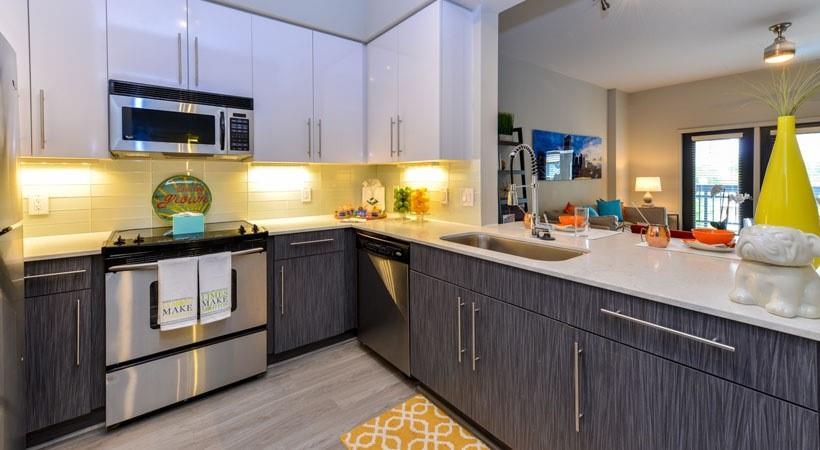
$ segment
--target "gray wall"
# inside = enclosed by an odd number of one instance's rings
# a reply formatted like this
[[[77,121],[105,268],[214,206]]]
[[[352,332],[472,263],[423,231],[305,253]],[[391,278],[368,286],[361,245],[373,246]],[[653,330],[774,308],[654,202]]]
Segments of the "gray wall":
[[[750,101],[744,93],[748,90],[742,80],[767,80],[771,75],[771,70],[767,69],[739,75],[721,77],[628,94],[628,129],[629,179],[633,183],[636,176],[661,176],[663,192],[653,194],[656,204],[667,207],[671,212],[681,212],[681,130],[704,128],[708,129],[733,128],[758,124],[774,124],[777,115],[767,107]],[[820,117],[820,98],[803,106],[797,118]],[[643,194],[634,192],[629,185],[629,191],[633,201],[639,202]],[[757,161],[755,167],[755,178],[759,179]],[[754,151],[760,151],[757,142]]]
[[[514,113],[516,125],[523,127],[524,142],[531,145],[532,128],[550,131],[603,137],[607,149],[607,93],[606,89],[553,72],[533,64],[500,55],[499,72],[499,111]],[[599,180],[553,181],[540,183],[539,200],[541,210],[563,207],[567,201],[577,204],[588,204],[599,198],[607,198],[607,161],[605,161],[603,178]],[[496,169],[499,163],[497,158],[495,162]],[[485,164],[492,161],[482,160]]]

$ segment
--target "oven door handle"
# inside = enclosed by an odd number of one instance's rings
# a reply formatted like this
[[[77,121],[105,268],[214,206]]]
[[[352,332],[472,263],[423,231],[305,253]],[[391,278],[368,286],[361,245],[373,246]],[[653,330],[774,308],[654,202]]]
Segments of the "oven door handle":
[[[158,262],[153,262],[149,263],[145,263],[125,265],[119,265],[108,268],[107,272],[120,272],[127,271],[150,270],[157,270],[158,266]],[[260,247],[259,247],[234,252],[230,253],[232,257],[242,256],[247,255],[265,252],[267,249]]]

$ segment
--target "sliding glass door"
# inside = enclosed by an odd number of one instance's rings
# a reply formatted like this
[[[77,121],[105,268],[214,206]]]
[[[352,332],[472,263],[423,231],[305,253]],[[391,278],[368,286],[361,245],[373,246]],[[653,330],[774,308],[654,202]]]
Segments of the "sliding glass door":
[[[806,123],[797,125],[797,138],[803,160],[806,166],[816,199],[820,202],[820,122],[815,123]],[[776,137],[776,127],[765,127],[761,129],[761,156],[760,160],[761,166],[761,183],[764,178]]]
[[[753,162],[754,128],[713,132],[691,133],[683,135],[683,182],[682,215],[683,229],[687,230],[697,227],[706,227],[716,223],[725,222],[727,229],[738,231],[743,218],[752,217],[753,209],[751,201],[744,202],[739,206],[728,199],[742,193],[752,194],[753,188]]]

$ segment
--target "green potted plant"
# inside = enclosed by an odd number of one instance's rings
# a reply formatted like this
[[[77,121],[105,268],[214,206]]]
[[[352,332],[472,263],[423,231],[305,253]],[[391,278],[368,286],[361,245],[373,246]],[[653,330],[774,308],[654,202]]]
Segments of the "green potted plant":
[[[498,112],[498,134],[503,135],[512,135],[514,126],[514,116],[512,113],[502,112]]]

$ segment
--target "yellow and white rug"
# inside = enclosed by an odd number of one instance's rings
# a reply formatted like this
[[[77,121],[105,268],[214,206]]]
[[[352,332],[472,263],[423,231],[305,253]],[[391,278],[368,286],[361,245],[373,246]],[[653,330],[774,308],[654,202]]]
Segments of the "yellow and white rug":
[[[490,449],[485,444],[457,423],[422,395],[417,395],[358,426],[340,437],[342,442],[349,450],[373,449],[390,450],[478,450]]]

